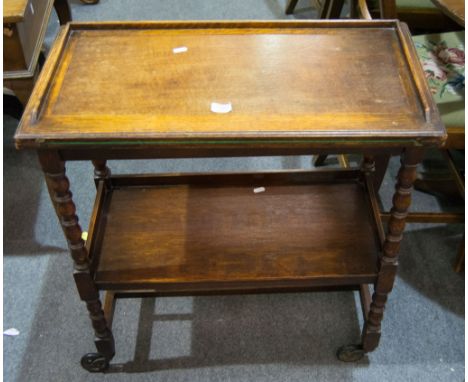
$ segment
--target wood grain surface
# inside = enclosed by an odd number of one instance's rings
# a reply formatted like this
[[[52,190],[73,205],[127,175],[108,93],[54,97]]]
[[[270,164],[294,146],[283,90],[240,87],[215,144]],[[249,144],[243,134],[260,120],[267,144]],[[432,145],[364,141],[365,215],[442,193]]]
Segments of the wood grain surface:
[[[436,5],[448,16],[454,20],[461,25],[464,26],[465,22],[465,0],[431,0]]]
[[[179,23],[73,24],[64,32],[51,56],[16,136],[18,146],[38,146],[54,141],[77,145],[91,142],[119,140],[123,143],[147,140],[190,139],[274,139],[308,138],[327,140],[346,140],[400,138],[441,141],[445,134],[423,76],[405,37],[406,32],[397,22],[373,21],[344,21],[309,22]],[[232,113],[216,114],[210,111],[211,102],[232,103]],[[187,46],[187,53],[173,54],[173,48]]]
[[[28,67],[26,61],[23,51],[20,37],[18,29],[15,24],[11,24],[8,26],[4,26],[3,45],[3,72],[23,70]]]
[[[28,4],[28,0],[3,0],[3,23],[12,23],[21,22],[23,19],[27,4]]]
[[[267,181],[258,180],[245,185],[227,186],[222,184],[179,184],[154,187],[124,187],[116,189],[108,196],[102,219],[102,244],[100,250],[96,248],[99,263],[95,278],[97,284],[102,288],[131,289],[153,288],[172,291],[235,288],[270,286],[353,285],[374,280],[377,273],[377,258],[378,248],[376,234],[363,188],[356,182],[325,184],[270,185]],[[263,185],[266,191],[256,194],[252,189]]]

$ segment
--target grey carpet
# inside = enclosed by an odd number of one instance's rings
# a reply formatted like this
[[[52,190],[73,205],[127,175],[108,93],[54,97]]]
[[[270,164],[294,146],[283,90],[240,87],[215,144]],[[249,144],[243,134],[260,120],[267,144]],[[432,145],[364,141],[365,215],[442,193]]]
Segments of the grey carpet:
[[[399,275],[385,312],[382,341],[378,349],[356,364],[345,364],[335,360],[335,349],[343,344],[358,341],[362,320],[357,296],[350,292],[170,298],[118,301],[114,324],[117,353],[108,374],[92,375],[80,368],[79,361],[83,354],[94,350],[92,331],[84,304],[78,298],[71,274],[72,265],[33,152],[16,152],[12,140],[17,121],[4,116],[4,329],[15,327],[22,333],[16,337],[4,337],[4,380],[13,382],[90,381],[424,381],[462,381],[464,374],[464,275],[455,274],[451,268],[464,227],[455,225],[409,225],[402,249]],[[96,6],[85,6],[76,0],[72,3],[74,19],[80,20],[169,19],[283,19],[285,1],[171,0],[103,0]],[[113,173],[137,171],[203,171],[311,168],[311,157],[277,157],[273,158],[241,158],[110,162]],[[68,165],[68,172],[83,228],[86,229],[93,202],[92,165],[80,162]],[[451,208],[455,204],[416,192],[413,208],[419,210]],[[398,163],[393,159],[381,191],[383,200],[390,200]],[[316,14],[307,1],[301,1],[295,18],[314,18]],[[55,16],[51,21],[47,41],[51,41],[57,28]],[[438,164],[436,155],[428,165]]]

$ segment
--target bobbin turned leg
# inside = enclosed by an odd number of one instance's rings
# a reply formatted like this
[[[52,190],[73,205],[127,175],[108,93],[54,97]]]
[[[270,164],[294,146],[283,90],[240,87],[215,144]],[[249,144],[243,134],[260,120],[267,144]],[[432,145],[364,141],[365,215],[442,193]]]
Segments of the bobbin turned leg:
[[[383,318],[383,313],[388,296],[392,289],[394,282],[398,265],[398,258],[400,246],[405,225],[405,221],[411,201],[411,193],[416,175],[416,168],[422,157],[422,151],[418,149],[411,149],[404,152],[401,158],[401,166],[399,172],[395,191],[392,202],[391,217],[388,223],[387,235],[384,243],[382,253],[379,259],[377,280],[374,286],[374,291],[368,315],[366,316],[362,334],[362,343],[359,345],[351,345],[345,346],[339,349],[337,355],[340,360],[345,361],[357,361],[367,352],[373,351],[378,345],[381,334],[381,322]],[[375,167],[367,157],[364,162],[364,172]]]
[[[105,181],[106,188],[110,188],[111,184],[110,183],[111,170],[107,167],[107,161],[105,160],[92,160],[92,161],[94,168],[94,178],[97,186],[98,182],[101,180]]]
[[[65,163],[60,157],[59,153],[55,151],[40,151],[39,160],[43,169],[50,195],[70,250],[74,263],[74,278],[80,297],[86,304],[95,334],[95,343],[98,353],[89,353],[82,358],[81,363],[84,368],[92,372],[104,371],[108,366],[115,353],[113,336],[104,316],[98,290],[91,276],[89,265],[89,257],[82,237],[82,231],[78,222],[78,218],[69,185],[69,181],[65,174]]]

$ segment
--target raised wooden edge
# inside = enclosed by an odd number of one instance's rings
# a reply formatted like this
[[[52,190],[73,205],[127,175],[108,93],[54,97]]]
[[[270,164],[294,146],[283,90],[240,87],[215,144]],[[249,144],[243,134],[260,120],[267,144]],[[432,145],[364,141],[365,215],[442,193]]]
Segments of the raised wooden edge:
[[[47,8],[44,13],[44,18],[41,24],[41,26],[36,42],[31,60],[29,66],[26,70],[12,71],[3,72],[3,79],[16,79],[34,77],[38,61],[39,55],[41,51],[45,36],[54,1],[55,0],[48,0]]]
[[[378,197],[375,191],[372,179],[369,177],[365,177],[365,181],[369,202],[370,203],[373,217],[379,239],[380,249],[382,250],[386,235],[382,223],[380,209],[378,203]]]
[[[22,135],[21,130],[23,125],[33,125],[37,122],[40,112],[40,108],[45,100],[52,84],[61,57],[65,49],[66,44],[64,43],[68,40],[69,36],[70,25],[68,24],[60,28],[55,41],[52,47],[47,60],[36,83],[19,125],[14,139],[15,139],[17,147],[22,146],[18,143],[22,140]],[[35,147],[39,147],[40,145],[36,143]]]
[[[369,132],[349,131],[334,132],[333,137],[330,137],[330,131],[276,132],[255,131],[251,132],[199,133],[194,137],[186,133],[141,133],[143,134],[133,133],[131,138],[123,138],[117,134],[113,135],[108,133],[98,134],[88,134],[84,137],[78,133],[69,135],[65,138],[59,134],[40,134],[23,133],[19,130],[15,135],[16,147],[20,149],[27,148],[59,149],[68,150],[73,149],[77,150],[85,148],[103,149],[111,147],[117,149],[134,149],[141,150],[145,148],[168,150],[181,150],[199,147],[207,147],[229,149],[241,149],[247,147],[263,147],[290,148],[308,145],[309,150],[331,148],[338,146],[342,148],[339,152],[344,153],[343,148],[350,148],[383,146],[387,148],[396,147],[433,146],[438,147],[442,145],[440,132],[434,131],[423,132],[416,130],[414,131],[396,132],[388,131],[385,136],[377,137],[369,137]],[[328,135],[325,139],[324,135]]]
[[[447,133],[439,115],[437,107],[428,86],[420,60],[418,56],[413,42],[411,38],[411,34],[408,27],[405,23],[398,23],[397,33],[411,74],[412,74],[411,78],[414,84],[423,107],[425,119],[427,123],[431,123],[440,130],[444,132],[443,140],[445,141],[447,137]]]
[[[288,28],[322,28],[338,27],[347,28],[351,27],[368,28],[383,27],[394,28],[398,20],[205,20],[201,21],[195,20],[165,20],[163,21],[125,21],[121,22],[117,21],[83,22],[72,22],[71,25],[72,30],[102,30],[125,29],[213,29],[261,29]]]
[[[100,238],[99,226],[102,218],[102,213],[104,208],[104,204],[106,197],[106,189],[105,184],[103,180],[98,182],[96,196],[88,229],[88,237],[86,241],[86,245],[87,251],[90,257],[90,268],[93,272],[99,260],[92,255],[96,253],[95,248]]]
[[[286,184],[298,185],[322,182],[330,182],[334,181],[339,182],[357,180],[361,173],[359,169],[347,168],[349,169],[331,169],[297,170],[278,170],[238,173],[240,172],[210,173],[179,173],[157,174],[119,175],[113,175],[110,179],[111,188],[134,187],[138,187],[187,184],[194,185],[207,185],[220,184],[223,186],[229,186],[244,185],[253,182],[267,182],[271,185]]]
[[[67,42],[74,31],[87,30],[148,29],[214,29],[243,28],[247,30],[257,29],[294,28],[393,28],[399,37],[400,46],[405,52],[405,57],[411,73],[417,75],[416,91],[420,93],[426,89],[421,81],[422,70],[416,71],[410,62],[415,56],[414,50],[409,53],[407,47],[412,45],[408,30],[402,31],[398,20],[302,20],[298,21],[280,20],[278,21],[191,21],[117,22],[72,22],[63,27],[58,36],[24,113],[14,138],[17,148],[78,147],[85,145],[117,145],[130,148],[144,144],[180,144],[181,140],[188,144],[196,144],[219,145],[232,142],[249,143],[249,136],[262,140],[277,139],[279,143],[298,143],[309,137],[311,144],[327,140],[320,137],[331,132],[317,131],[291,132],[232,132],[197,134],[196,138],[187,132],[175,133],[132,134],[131,139],[107,133],[97,134],[70,134],[65,138],[59,134],[36,134],[22,131],[24,126],[33,126],[39,122],[43,107],[47,101],[49,91],[53,83],[56,71],[60,63],[60,59],[67,46]],[[432,130],[423,132],[418,130],[401,132],[389,130],[382,139],[368,140],[372,143],[393,143],[396,137],[409,137],[403,144],[408,146],[429,145],[440,146],[446,138],[446,133],[438,117],[435,105],[426,99],[426,95],[420,95],[424,110],[433,108],[430,114]],[[368,133],[356,131],[336,132],[332,143],[342,143],[345,147],[348,140],[365,139]],[[284,142],[291,138],[297,138],[298,142]],[[240,136],[247,141],[242,142]]]

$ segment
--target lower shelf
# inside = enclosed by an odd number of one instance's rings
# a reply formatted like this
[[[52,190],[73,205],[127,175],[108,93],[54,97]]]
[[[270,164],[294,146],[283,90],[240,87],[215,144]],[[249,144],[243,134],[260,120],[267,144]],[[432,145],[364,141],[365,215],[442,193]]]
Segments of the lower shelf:
[[[112,189],[104,192],[101,184],[99,210],[95,214],[92,250],[95,270],[94,275],[96,283],[101,289],[128,290],[147,290],[180,292],[222,290],[257,290],[273,288],[338,285],[354,285],[375,282],[377,274],[378,241],[365,188],[354,180],[344,179],[330,183],[316,182],[309,174],[289,173],[280,174],[207,175],[140,177],[117,177],[112,179]],[[254,187],[265,187],[265,192],[253,193]]]

